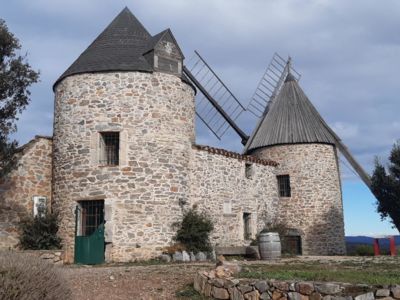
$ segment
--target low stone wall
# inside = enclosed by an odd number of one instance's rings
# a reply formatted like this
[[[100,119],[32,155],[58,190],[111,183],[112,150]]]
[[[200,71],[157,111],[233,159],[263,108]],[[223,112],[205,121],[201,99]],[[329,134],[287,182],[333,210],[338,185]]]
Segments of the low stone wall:
[[[62,265],[63,263],[63,254],[64,254],[63,250],[25,250],[20,252],[25,253],[36,256],[48,262],[53,263],[57,265]]]
[[[314,282],[263,280],[211,278],[207,272],[200,272],[195,276],[194,285],[195,290],[204,295],[216,299],[253,300],[354,300],[371,300],[378,299],[385,300],[400,299],[400,285],[390,286],[372,286],[361,284]]]

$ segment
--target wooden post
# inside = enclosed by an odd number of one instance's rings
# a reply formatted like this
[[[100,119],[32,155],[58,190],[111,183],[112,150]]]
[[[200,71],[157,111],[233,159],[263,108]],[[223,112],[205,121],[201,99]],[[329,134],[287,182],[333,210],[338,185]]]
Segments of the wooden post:
[[[380,239],[376,238],[374,240],[374,254],[375,256],[379,256],[380,254],[379,240]]]
[[[392,256],[396,256],[396,249],[395,238],[396,237],[392,236],[389,238],[390,242],[390,255]]]

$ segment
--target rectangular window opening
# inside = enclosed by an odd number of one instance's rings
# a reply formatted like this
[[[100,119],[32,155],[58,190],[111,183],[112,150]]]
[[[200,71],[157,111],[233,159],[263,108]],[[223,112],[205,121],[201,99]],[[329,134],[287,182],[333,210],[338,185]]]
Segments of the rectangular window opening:
[[[251,179],[252,178],[254,173],[253,166],[251,163],[246,163],[245,166],[245,176],[247,179]]]
[[[247,240],[251,239],[251,223],[250,225],[251,219],[251,213],[243,213],[243,217],[244,233],[244,239]]]
[[[119,165],[119,157],[120,139],[119,132],[104,132],[100,133],[100,153],[99,162],[101,165],[114,166]]]
[[[290,177],[289,175],[288,175],[281,175],[277,176],[279,192],[279,196],[282,197],[291,197]]]

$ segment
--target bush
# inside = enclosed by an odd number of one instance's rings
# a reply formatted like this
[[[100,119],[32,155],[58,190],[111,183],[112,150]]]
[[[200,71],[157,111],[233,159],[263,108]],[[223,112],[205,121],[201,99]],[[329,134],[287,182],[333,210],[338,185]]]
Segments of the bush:
[[[71,299],[71,294],[69,289],[66,285],[66,281],[62,277],[59,270],[55,267],[39,258],[26,254],[9,251],[0,252],[0,299],[5,299],[9,300],[18,299],[46,300],[51,299]]]
[[[360,256],[374,256],[374,250],[372,245],[357,245],[355,249],[355,255]]]
[[[205,212],[201,213],[197,212],[196,208],[192,208],[185,213],[184,214],[182,221],[174,224],[178,228],[177,233],[174,239],[184,245],[188,251],[193,251],[195,254],[201,251],[206,252],[211,251],[212,249],[209,238],[212,231],[213,231],[214,227],[213,223],[209,216]]]
[[[289,229],[286,224],[277,222],[269,222],[271,223],[266,223],[264,227],[261,231],[260,233],[271,232],[277,232],[282,240],[288,233]],[[257,236],[257,241],[258,239],[258,234]]]
[[[53,213],[47,213],[40,216],[32,217],[32,216],[24,218],[20,223],[19,226],[21,232],[19,237],[20,241],[20,247],[23,249],[38,250],[42,250],[61,249],[61,239],[57,236],[58,228],[58,218],[57,214]]]

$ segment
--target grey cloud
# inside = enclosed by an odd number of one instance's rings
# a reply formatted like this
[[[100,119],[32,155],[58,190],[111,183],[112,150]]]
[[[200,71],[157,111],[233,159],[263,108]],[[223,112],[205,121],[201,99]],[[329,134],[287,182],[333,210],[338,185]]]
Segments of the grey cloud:
[[[139,1],[88,1],[74,0],[63,2],[46,0],[9,2],[1,14],[29,52],[29,61],[42,71],[42,82],[33,88],[32,103],[22,116],[16,137],[23,142],[40,131],[51,134],[53,101],[51,86],[57,78],[95,38],[126,4],[153,34],[170,26],[188,59],[197,48],[246,106],[274,51],[293,56],[295,67],[302,73],[301,86],[325,119],[340,134],[347,145],[369,172],[372,168],[374,155],[386,156],[393,142],[400,137],[398,112],[400,108],[399,100],[400,38],[397,32],[400,27],[400,1],[391,0],[382,5],[374,1],[359,0],[319,1],[238,1],[165,1],[161,0]],[[240,140],[231,129],[221,142],[217,140],[197,119],[197,142],[240,151]],[[249,134],[253,128],[257,119],[248,114],[242,116],[238,122]]]

